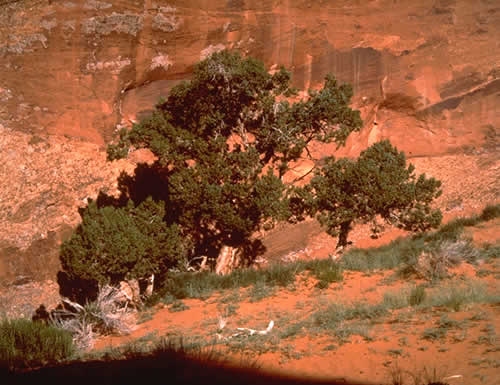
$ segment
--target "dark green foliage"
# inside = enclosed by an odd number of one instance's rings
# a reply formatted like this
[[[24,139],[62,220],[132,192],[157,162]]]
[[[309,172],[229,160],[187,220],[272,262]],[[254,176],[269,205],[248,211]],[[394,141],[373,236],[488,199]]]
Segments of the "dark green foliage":
[[[186,253],[183,241],[180,236],[177,225],[168,225],[164,220],[165,214],[164,202],[155,202],[150,198],[135,207],[132,201],[128,202],[127,206],[121,207],[108,206],[100,207],[95,201],[91,201],[87,207],[81,211],[82,221],[70,239],[62,244],[60,256],[63,268],[68,275],[70,279],[79,279],[101,283],[110,282],[115,283],[126,278],[143,278],[152,274],[165,271],[169,267],[175,266],[182,261]]]
[[[63,360],[69,358],[74,352],[71,334],[69,332],[49,326],[42,322],[34,322],[30,320],[22,319],[15,320],[4,320],[0,322],[0,369],[12,370],[39,366]]]
[[[121,196],[117,199],[101,196],[97,203],[92,203],[82,212],[82,222],[71,239],[61,247],[61,262],[70,281],[115,281],[128,277],[143,277],[154,272],[164,274],[181,260],[186,266],[199,256],[207,256],[213,262],[225,245],[238,249],[244,266],[265,250],[262,243],[251,238],[257,230],[271,228],[277,221],[305,219],[296,208],[304,198],[295,193],[292,187],[282,182],[291,162],[308,153],[307,146],[313,141],[343,145],[350,133],[361,129],[360,113],[349,108],[352,92],[351,86],[338,84],[333,76],[327,76],[322,89],[310,92],[306,100],[290,103],[286,98],[298,94],[290,84],[290,74],[283,68],[271,75],[260,61],[227,51],[214,54],[196,65],[192,79],[173,88],[167,98],[160,101],[152,115],[129,130],[122,130],[118,143],[108,146],[108,160],[125,158],[131,149],[148,148],[155,156],[154,163],[138,165],[133,176],[122,174],[118,181]],[[281,285],[291,281],[290,274],[277,269],[271,280]],[[202,293],[204,289],[193,284],[187,291]],[[184,296],[183,288],[175,296]]]
[[[251,235],[260,229],[272,227],[275,222],[292,218],[294,212],[290,211],[287,187],[282,180],[290,162],[298,160],[303,154],[311,141],[332,142],[343,145],[351,132],[359,130],[362,124],[359,113],[348,107],[353,92],[348,85],[338,85],[333,76],[328,76],[321,91],[311,91],[308,99],[290,104],[285,98],[297,93],[290,85],[290,75],[283,67],[273,75],[269,74],[262,63],[252,58],[243,58],[237,53],[225,51],[214,54],[196,66],[191,81],[182,83],[172,89],[167,99],[159,103],[153,114],[129,131],[121,131],[119,143],[108,146],[108,158],[112,160],[125,157],[131,148],[147,148],[156,156],[156,162],[148,168],[157,176],[155,185],[162,185],[161,191],[156,190],[150,195],[165,202],[167,213],[166,222],[178,224],[180,233],[194,244],[191,257],[205,255],[216,257],[224,244],[242,250],[244,258],[250,258],[263,251],[261,243],[250,241]],[[144,199],[146,191],[133,198],[130,189],[124,192],[137,203],[137,198]]]
[[[416,177],[413,165],[406,166],[406,158],[404,153],[399,151],[386,140],[373,145],[361,153],[357,160],[327,158],[323,168],[319,169],[311,182],[310,212],[317,213],[317,218],[331,236],[339,236],[339,246],[347,246],[347,236],[354,221],[374,222],[373,230],[376,235],[377,228],[375,220],[379,217],[386,222],[410,231],[423,231],[440,226],[442,215],[439,210],[433,210],[430,205],[441,193],[439,189],[442,183],[433,178],[426,178],[425,174]]]

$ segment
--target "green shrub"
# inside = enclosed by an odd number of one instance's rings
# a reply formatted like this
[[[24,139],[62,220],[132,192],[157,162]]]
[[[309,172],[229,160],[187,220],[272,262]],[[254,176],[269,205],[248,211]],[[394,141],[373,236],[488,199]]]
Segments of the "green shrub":
[[[71,333],[46,324],[25,319],[17,319],[15,320],[3,320],[0,324],[0,367],[5,369],[12,370],[39,366],[68,359],[74,352],[74,348]]]
[[[375,236],[378,231],[377,218],[387,223],[409,231],[419,232],[438,227],[441,223],[443,213],[438,209],[433,209],[431,205],[434,199],[441,195],[441,182],[433,178],[427,178],[424,174],[416,176],[414,166],[406,163],[406,155],[395,148],[387,139],[374,144],[362,152],[357,160],[326,158],[324,166],[316,170],[309,186],[305,187],[306,191],[313,190],[312,212],[329,235],[338,237],[337,248],[347,246],[349,233],[352,229],[352,225],[357,221],[373,224],[372,230]]]
[[[176,225],[169,226],[164,222],[165,211],[164,204],[155,202],[151,199],[147,199],[139,205],[135,207],[131,201],[124,207],[116,207],[112,206],[98,207],[97,202],[91,201],[87,207],[81,211],[82,221],[71,238],[62,244],[60,256],[63,269],[69,275],[70,279],[92,281],[100,283],[116,283],[126,278],[144,278],[154,273],[164,273],[170,267],[175,266],[183,260],[184,252],[183,242]]]

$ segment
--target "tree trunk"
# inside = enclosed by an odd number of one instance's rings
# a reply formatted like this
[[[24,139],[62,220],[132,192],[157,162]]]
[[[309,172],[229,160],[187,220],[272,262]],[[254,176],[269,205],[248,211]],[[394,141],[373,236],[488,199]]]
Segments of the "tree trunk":
[[[147,297],[151,297],[152,294],[154,289],[154,278],[155,278],[154,274],[150,274],[152,275],[147,279],[147,284],[144,294]]]
[[[237,260],[237,253],[238,249],[230,246],[224,245],[221,249],[219,254],[217,258],[215,270],[216,274],[221,275],[225,275],[231,273],[235,267],[240,263]]]
[[[335,249],[344,248],[348,245],[348,241],[347,240],[348,234],[351,228],[351,221],[346,221],[348,222],[343,222],[340,227],[340,228],[338,243]]]

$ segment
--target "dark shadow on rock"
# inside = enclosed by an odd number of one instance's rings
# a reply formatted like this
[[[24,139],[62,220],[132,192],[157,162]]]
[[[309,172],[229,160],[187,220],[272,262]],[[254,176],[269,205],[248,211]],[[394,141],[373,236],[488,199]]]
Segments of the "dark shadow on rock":
[[[118,178],[118,188],[122,196],[130,199],[137,205],[139,204],[151,196],[156,201],[169,201],[168,192],[168,171],[161,167],[156,162],[150,165],[145,163],[138,163],[132,176],[124,172],[122,172]]]
[[[37,322],[39,322],[48,323],[48,322],[50,318],[50,314],[46,309],[45,305],[41,304],[35,311],[35,312],[32,317],[32,321]]]
[[[63,271],[59,271],[57,275],[57,282],[59,286],[60,290],[59,289],[60,295],[80,304],[86,304],[84,303],[95,301],[97,298],[99,288],[97,282],[75,278],[70,277],[67,273]]]
[[[264,255],[267,249],[266,247],[260,239],[256,239],[247,242],[242,248],[241,254],[240,267],[250,267],[255,261],[258,256]]]

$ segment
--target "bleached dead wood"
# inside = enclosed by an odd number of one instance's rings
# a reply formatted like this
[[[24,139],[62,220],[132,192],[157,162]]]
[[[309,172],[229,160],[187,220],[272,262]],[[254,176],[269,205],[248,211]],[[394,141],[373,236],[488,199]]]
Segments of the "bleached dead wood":
[[[250,334],[249,335],[259,334],[260,335],[264,335],[268,334],[273,328],[274,326],[274,322],[272,319],[265,330],[257,330],[246,328],[238,328],[236,329],[242,331],[246,331]]]
[[[267,328],[263,330],[258,330],[247,328],[240,328],[242,327],[237,328],[238,332],[226,337],[222,336],[221,331],[226,325],[227,321],[223,318],[219,318],[218,325],[218,333],[216,333],[217,340],[226,340],[243,335],[251,336],[256,334],[259,335],[266,335],[271,332],[274,326],[274,322],[272,319],[269,323]]]

